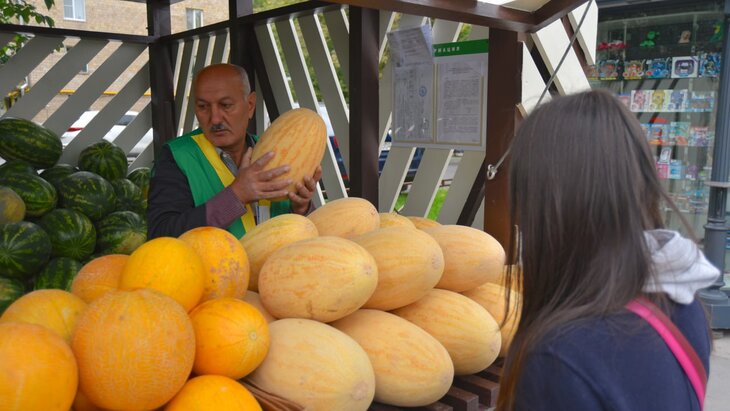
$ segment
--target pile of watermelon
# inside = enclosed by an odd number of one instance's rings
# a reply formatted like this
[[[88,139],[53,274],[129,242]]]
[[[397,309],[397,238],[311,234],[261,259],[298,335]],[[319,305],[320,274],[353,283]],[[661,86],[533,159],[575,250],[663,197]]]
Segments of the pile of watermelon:
[[[80,153],[77,166],[58,163],[62,150],[61,140],[54,132],[28,120],[13,118],[0,119],[0,158],[6,161],[0,166],[0,314],[14,300],[29,290],[52,288],[68,290],[74,277],[83,264],[98,256],[110,254],[129,254],[146,241],[146,197],[149,186],[150,168],[142,167],[129,172],[125,152],[112,143],[104,140],[87,147]]]

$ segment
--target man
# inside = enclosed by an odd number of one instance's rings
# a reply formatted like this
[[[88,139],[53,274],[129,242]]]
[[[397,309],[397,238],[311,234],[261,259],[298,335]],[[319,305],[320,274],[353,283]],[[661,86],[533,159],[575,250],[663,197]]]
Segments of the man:
[[[215,64],[202,69],[193,80],[193,94],[196,114],[200,128],[167,143],[156,160],[148,198],[148,238],[167,236],[176,237],[188,230],[201,226],[214,226],[227,229],[239,238],[265,218],[291,212],[304,216],[310,209],[312,196],[321,175],[321,167],[317,168],[313,176],[296,185],[297,193],[284,190],[292,181],[285,176],[289,169],[287,164],[264,172],[263,170],[276,153],[270,152],[251,163],[252,148],[258,138],[246,133],[249,120],[253,117],[256,101],[255,92],[251,91],[247,74],[243,68],[229,64]],[[288,200],[271,203],[268,199],[288,196]]]

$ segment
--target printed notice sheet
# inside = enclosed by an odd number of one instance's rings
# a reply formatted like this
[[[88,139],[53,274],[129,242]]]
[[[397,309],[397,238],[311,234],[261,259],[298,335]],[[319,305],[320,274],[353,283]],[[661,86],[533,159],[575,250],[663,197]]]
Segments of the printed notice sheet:
[[[393,140],[401,141],[415,144],[433,142],[433,80],[434,74],[431,32],[429,24],[418,27],[400,30],[388,33],[393,67],[393,110],[392,133]]]

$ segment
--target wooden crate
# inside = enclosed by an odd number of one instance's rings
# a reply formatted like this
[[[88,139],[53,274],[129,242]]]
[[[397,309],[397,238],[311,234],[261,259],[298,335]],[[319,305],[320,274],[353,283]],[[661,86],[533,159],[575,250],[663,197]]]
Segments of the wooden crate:
[[[445,396],[435,403],[420,407],[398,407],[376,403],[370,406],[369,411],[483,411],[487,411],[495,408],[499,385],[499,380],[502,374],[503,361],[501,359],[483,371],[472,375],[456,376],[450,389]]]

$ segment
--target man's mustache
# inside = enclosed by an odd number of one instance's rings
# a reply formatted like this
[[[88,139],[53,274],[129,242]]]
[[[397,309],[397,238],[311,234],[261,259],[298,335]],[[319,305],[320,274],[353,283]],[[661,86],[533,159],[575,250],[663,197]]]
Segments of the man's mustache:
[[[227,126],[225,124],[221,123],[217,124],[213,124],[210,126],[210,130],[213,132],[221,131],[225,131],[229,130]]]

